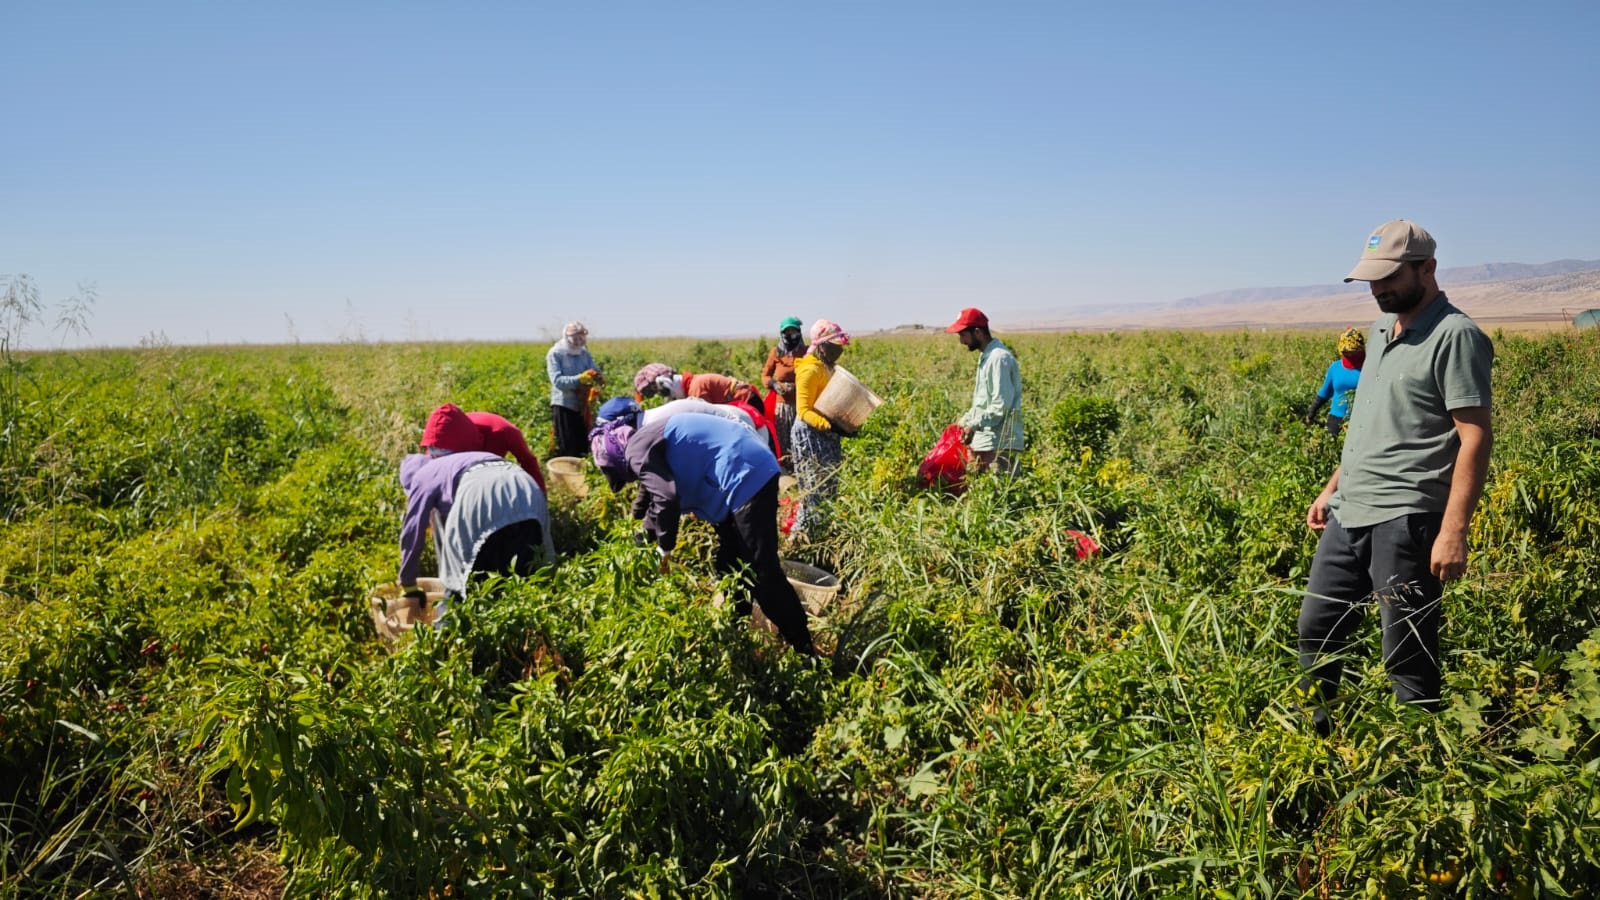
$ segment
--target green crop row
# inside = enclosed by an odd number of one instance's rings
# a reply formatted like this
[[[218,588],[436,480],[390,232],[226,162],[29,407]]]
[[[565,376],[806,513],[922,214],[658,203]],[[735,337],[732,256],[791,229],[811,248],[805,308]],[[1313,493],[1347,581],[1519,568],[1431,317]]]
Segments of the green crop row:
[[[1600,677],[1600,409],[1600,341],[1592,335],[1496,336],[1496,448],[1467,576],[1446,590],[1446,709],[1432,717],[1393,705],[1376,653],[1354,661],[1360,677],[1333,738],[1317,738],[1296,698],[1295,615],[1314,543],[1304,512],[1338,458],[1337,443],[1300,420],[1332,352],[1327,334],[1008,334],[1023,369],[1029,447],[1019,479],[980,478],[958,499],[918,488],[916,464],[969,397],[974,359],[947,336],[862,336],[842,361],[887,401],[846,449],[841,494],[797,557],[838,573],[846,586],[818,629],[833,665],[814,669],[716,603],[709,527],[690,522],[670,575],[631,543],[626,494],[552,495],[560,562],[528,578],[507,580],[457,606],[452,627],[386,651],[367,618],[367,594],[393,577],[402,497],[394,470],[438,402],[502,412],[548,456],[549,413],[541,347],[501,345],[346,345],[5,355],[0,463],[0,730],[0,895],[611,896],[1248,897],[1585,896],[1600,879]],[[765,350],[751,341],[596,342],[592,347],[618,393],[653,359],[755,379]],[[1080,560],[1078,532],[1103,549]]]

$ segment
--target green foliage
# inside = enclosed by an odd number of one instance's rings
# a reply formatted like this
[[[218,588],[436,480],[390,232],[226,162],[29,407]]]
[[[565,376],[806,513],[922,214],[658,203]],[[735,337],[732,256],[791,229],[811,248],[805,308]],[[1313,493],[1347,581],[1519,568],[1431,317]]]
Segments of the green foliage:
[[[720,341],[698,341],[689,349],[688,358],[681,368],[696,372],[718,373],[727,374],[734,369],[733,350]]]
[[[1023,362],[1029,447],[1019,479],[978,478],[959,500],[916,488],[915,464],[966,403],[973,358],[943,337],[865,336],[843,361],[887,401],[847,449],[832,516],[795,555],[840,574],[846,589],[816,630],[834,665],[814,669],[713,601],[734,586],[711,575],[708,527],[690,522],[670,574],[629,540],[628,492],[551,497],[561,562],[526,578],[500,580],[453,607],[451,625],[384,650],[367,619],[367,594],[393,577],[401,497],[394,469],[432,407],[446,400],[505,413],[540,447],[549,415],[541,347],[439,345],[147,350],[7,357],[0,604],[13,626],[0,633],[0,895],[222,894],[243,882],[291,896],[982,896],[1011,897],[1578,896],[1592,891],[1600,832],[1600,558],[1600,456],[1591,386],[1600,375],[1600,336],[1497,336],[1497,409],[1494,469],[1474,523],[1471,571],[1446,591],[1446,709],[1434,717],[1393,705],[1376,652],[1352,663],[1361,680],[1332,739],[1314,737],[1297,702],[1293,619],[1315,541],[1304,512],[1338,460],[1338,442],[1292,417],[1324,363],[1326,335],[1218,334],[1007,335]],[[756,380],[765,345],[681,341],[596,343],[613,386],[649,360]],[[1105,548],[1080,560],[1077,532]]]
[[[1121,423],[1121,413],[1115,402],[1107,398],[1068,396],[1057,402],[1051,412],[1050,419],[1054,435],[1061,445],[1068,449],[1085,447],[1096,453],[1104,453]]]

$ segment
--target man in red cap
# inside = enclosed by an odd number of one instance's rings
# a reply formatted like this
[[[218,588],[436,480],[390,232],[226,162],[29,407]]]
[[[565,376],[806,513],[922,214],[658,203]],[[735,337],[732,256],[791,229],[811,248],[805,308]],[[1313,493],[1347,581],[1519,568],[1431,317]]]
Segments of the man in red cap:
[[[1021,381],[1018,363],[1012,351],[990,333],[988,318],[977,308],[966,308],[945,331],[959,335],[960,342],[970,351],[981,353],[976,377],[972,406],[956,422],[962,429],[963,440],[973,449],[973,470],[979,473],[994,469],[1006,474],[1014,474],[1024,442],[1021,415]]]

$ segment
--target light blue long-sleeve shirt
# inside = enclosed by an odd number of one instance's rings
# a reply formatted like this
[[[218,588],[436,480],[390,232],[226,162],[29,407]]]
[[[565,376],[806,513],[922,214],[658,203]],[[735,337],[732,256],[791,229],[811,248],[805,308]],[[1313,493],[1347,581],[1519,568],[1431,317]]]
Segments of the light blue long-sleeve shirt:
[[[975,381],[972,405],[957,423],[975,429],[970,446],[976,451],[1005,450],[1021,450],[1024,446],[1021,407],[1022,400],[1020,370],[1015,355],[1000,340],[992,338],[981,353]]]
[[[586,370],[597,367],[593,357],[586,347],[576,354],[567,353],[564,339],[555,343],[547,353],[546,358],[547,374],[551,384],[550,403],[580,412],[584,409],[586,387],[577,380]]]

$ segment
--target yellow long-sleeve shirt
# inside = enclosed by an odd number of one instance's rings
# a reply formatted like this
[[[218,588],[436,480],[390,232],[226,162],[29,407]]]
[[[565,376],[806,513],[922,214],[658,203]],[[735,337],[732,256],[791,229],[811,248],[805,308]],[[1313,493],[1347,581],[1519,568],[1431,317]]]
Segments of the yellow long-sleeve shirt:
[[[819,431],[833,431],[832,423],[813,409],[813,405],[829,382],[832,374],[831,369],[818,358],[808,355],[795,360],[795,411],[798,418]]]

